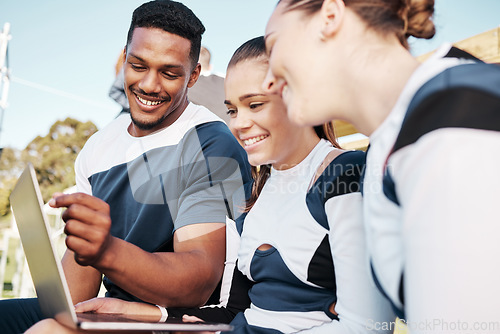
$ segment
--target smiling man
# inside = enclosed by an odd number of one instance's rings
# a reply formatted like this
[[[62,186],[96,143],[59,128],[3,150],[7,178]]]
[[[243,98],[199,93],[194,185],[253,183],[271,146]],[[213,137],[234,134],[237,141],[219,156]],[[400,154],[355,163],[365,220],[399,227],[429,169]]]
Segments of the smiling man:
[[[244,207],[244,187],[251,179],[246,154],[222,121],[206,108],[190,103],[187,98],[188,88],[194,85],[200,73],[198,61],[203,25],[190,9],[174,1],[159,0],[145,3],[134,11],[125,49],[124,71],[125,89],[130,106],[130,114],[123,114],[91,138],[80,153],[75,164],[78,193],[54,196],[50,204],[54,207],[66,207],[64,214],[67,250],[62,262],[74,304],[97,296],[102,280],[107,290],[107,296],[171,307],[193,307],[219,301],[218,287],[224,268],[226,239],[225,226],[226,218],[236,218],[239,208]],[[36,299],[0,302],[0,333],[22,332],[42,318]]]

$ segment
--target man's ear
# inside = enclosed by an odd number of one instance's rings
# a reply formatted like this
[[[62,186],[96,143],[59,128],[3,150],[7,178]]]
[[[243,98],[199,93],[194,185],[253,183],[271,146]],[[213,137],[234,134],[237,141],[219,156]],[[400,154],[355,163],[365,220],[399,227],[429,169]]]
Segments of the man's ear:
[[[345,5],[343,0],[324,0],[320,13],[321,13],[322,25],[322,29],[320,33],[322,37],[327,38],[337,33],[340,27],[344,17],[345,9]]]
[[[190,88],[195,84],[199,77],[201,72],[201,67],[200,63],[197,63],[197,64],[191,73],[190,76],[187,86],[189,88]]]
[[[121,59],[122,57],[122,65],[124,65],[126,61],[127,55],[127,46],[125,46],[122,52]]]

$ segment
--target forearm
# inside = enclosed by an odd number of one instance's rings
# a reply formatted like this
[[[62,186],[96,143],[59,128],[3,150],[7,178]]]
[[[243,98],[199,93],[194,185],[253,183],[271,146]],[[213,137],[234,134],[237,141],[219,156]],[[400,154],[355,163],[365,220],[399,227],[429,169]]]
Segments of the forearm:
[[[169,315],[178,318],[187,315],[195,316],[205,321],[211,322],[230,323],[238,312],[243,312],[250,307],[251,302],[248,293],[249,290],[253,284],[249,279],[238,270],[237,266],[235,266],[232,273],[231,280],[231,285],[227,302],[220,305],[213,305],[209,307],[197,308],[169,308],[168,311]]]
[[[206,253],[196,250],[185,252],[151,253],[145,251],[134,245],[117,238],[113,238],[104,256],[94,266],[118,286],[142,300],[150,303],[172,307],[196,307],[204,304],[217,285],[221,277],[223,268],[223,256],[218,264],[214,264],[214,259],[209,257]]]
[[[62,264],[65,276],[72,298],[73,303],[75,304],[79,302],[84,301],[97,296],[101,283],[101,273],[92,267],[86,266],[88,267],[81,266],[75,262],[73,252],[67,249],[62,259]]]
[[[98,272],[106,275],[115,284],[129,293],[144,301],[165,306],[186,307],[200,306],[206,302],[220,280],[223,272],[225,256],[225,223],[203,223],[186,225],[176,230],[173,237],[174,252],[152,253],[143,250],[133,244],[112,236],[109,231],[112,223],[109,214],[109,205],[98,198],[79,193],[54,197],[49,204],[54,207],[68,207],[62,216],[65,221],[66,246],[79,256],[67,256],[69,274],[83,270],[78,264],[85,266],[85,272],[92,273],[92,282],[82,282],[94,287],[97,294],[97,283]],[[77,284],[75,302],[96,296],[94,294],[82,294]],[[75,274],[78,279],[83,275]]]

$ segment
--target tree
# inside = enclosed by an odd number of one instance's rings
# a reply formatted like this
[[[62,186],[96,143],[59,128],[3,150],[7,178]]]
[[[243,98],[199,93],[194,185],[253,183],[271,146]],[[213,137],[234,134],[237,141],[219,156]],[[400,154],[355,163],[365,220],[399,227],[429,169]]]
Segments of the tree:
[[[18,176],[19,176],[22,171],[23,165],[22,161],[20,160],[21,152],[18,150],[7,147],[4,148],[0,157],[0,217],[5,215],[9,212],[10,208],[9,195],[14,186]]]
[[[22,171],[27,162],[31,162],[35,167],[43,198],[45,202],[49,200],[54,192],[59,192],[75,184],[74,163],[76,157],[90,136],[97,131],[97,127],[90,121],[84,123],[71,118],[68,118],[63,121],[58,121],[52,125],[47,135],[43,137],[38,136],[29,143],[25,149],[21,152],[11,149],[5,148],[0,159],[0,216],[8,213],[10,204],[8,200],[8,196],[13,188],[15,181]]]

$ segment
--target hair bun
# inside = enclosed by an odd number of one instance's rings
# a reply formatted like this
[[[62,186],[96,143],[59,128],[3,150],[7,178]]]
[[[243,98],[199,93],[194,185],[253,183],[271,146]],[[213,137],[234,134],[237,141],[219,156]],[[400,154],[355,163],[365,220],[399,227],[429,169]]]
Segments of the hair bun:
[[[434,13],[434,0],[403,0],[404,3],[407,3],[407,18],[403,17],[401,18],[407,23],[405,32],[407,36],[412,36],[419,38],[429,39],[433,37],[435,33],[435,26],[432,17]]]

